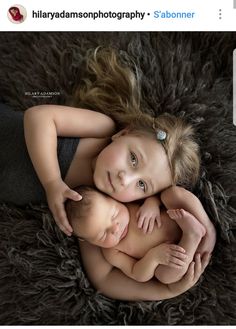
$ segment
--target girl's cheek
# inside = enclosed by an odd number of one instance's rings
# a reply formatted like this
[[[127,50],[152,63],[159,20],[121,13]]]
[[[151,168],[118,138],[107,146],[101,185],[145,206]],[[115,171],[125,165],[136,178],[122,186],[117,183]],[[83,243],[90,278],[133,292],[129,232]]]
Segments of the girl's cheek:
[[[113,199],[114,198],[119,201],[122,202],[131,202],[140,198],[140,197],[136,196],[138,195],[132,191],[123,191],[123,192],[116,194],[113,195]]]

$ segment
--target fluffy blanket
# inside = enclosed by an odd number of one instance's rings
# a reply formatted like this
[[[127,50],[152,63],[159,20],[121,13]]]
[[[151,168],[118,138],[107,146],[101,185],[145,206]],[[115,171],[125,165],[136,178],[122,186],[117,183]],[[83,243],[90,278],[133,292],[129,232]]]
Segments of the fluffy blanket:
[[[0,204],[0,324],[11,325],[132,325],[231,325],[236,324],[235,310],[236,306],[235,260],[236,186],[236,128],[232,123],[232,52],[236,45],[236,35],[232,33],[66,33],[0,33],[0,100],[20,112],[33,105],[45,103],[70,104],[74,89],[86,73],[83,70],[86,51],[99,45],[111,45],[133,57],[142,72],[142,85],[143,99],[149,109],[157,114],[165,111],[186,117],[195,126],[202,152],[202,166],[201,177],[194,192],[202,201],[217,230],[217,241],[211,262],[197,284],[184,294],[170,300],[155,302],[131,302],[111,300],[96,292],[88,280],[84,271],[77,241],[62,234],[54,223],[47,208],[30,206],[23,208]]]

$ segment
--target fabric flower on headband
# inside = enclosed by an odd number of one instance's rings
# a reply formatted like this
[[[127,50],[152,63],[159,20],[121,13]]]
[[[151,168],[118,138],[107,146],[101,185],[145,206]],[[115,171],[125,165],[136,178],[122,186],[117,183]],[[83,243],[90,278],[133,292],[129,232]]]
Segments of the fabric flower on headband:
[[[167,133],[163,130],[159,129],[156,128],[155,123],[155,118],[153,118],[153,124],[152,126],[156,134],[156,136],[157,140],[161,142],[165,141],[167,137]]]
[[[157,140],[161,141],[161,142],[165,140],[167,136],[167,133],[165,131],[161,130],[157,130],[156,133]]]

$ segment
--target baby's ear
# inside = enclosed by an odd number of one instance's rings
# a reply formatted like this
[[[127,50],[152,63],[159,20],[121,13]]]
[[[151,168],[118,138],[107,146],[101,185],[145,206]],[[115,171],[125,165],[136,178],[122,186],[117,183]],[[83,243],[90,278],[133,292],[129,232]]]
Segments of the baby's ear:
[[[125,135],[129,133],[130,131],[130,130],[127,126],[127,128],[120,130],[119,132],[112,136],[112,141],[116,140],[115,139]]]

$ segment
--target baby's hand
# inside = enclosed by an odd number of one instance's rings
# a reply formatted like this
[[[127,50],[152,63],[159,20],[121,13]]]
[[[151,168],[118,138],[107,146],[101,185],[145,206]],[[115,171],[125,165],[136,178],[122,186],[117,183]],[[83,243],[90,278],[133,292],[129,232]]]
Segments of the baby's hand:
[[[188,257],[185,252],[185,249],[178,245],[165,243],[163,243],[153,248],[152,251],[157,259],[159,264],[166,265],[167,265],[174,268],[180,268],[185,265],[186,262]]]
[[[146,232],[151,233],[153,230],[155,223],[155,221],[159,229],[161,227],[160,208],[160,203],[159,199],[155,196],[156,197],[150,197],[145,200],[143,204],[139,209],[136,215],[138,222],[138,228],[142,228],[145,234]]]
[[[70,236],[73,231],[72,227],[69,223],[66,213],[64,204],[67,199],[72,199],[70,200],[78,201],[82,199],[82,198],[78,192],[74,191],[67,186],[61,179],[58,179],[58,180],[50,182],[45,188],[46,191],[48,204],[51,211],[56,222],[59,227],[66,235]]]

